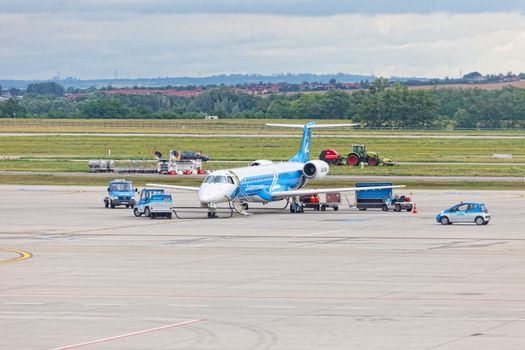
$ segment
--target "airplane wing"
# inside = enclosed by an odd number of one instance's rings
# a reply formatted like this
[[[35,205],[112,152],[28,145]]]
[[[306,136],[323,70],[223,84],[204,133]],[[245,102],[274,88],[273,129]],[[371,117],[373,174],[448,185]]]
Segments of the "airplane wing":
[[[148,183],[147,186],[157,187],[166,188],[177,189],[179,190],[194,191],[194,192],[199,191],[199,187],[185,186],[170,185],[156,184]]]
[[[299,196],[303,195],[318,194],[328,193],[360,191],[381,189],[400,188],[405,187],[405,185],[396,185],[394,186],[381,186],[359,187],[342,188],[320,189],[304,189],[285,191],[277,191],[271,193],[272,198],[287,198]]]
[[[324,128],[343,127],[347,127],[361,125],[359,124],[313,124],[308,126],[308,128]],[[304,129],[305,125],[301,124],[282,124],[268,123],[265,125],[274,127],[295,128]]]

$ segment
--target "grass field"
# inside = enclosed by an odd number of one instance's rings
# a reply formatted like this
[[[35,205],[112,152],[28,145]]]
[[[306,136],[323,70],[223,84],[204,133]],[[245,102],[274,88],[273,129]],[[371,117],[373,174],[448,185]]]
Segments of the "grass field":
[[[118,137],[106,136],[0,136],[0,157],[22,157],[17,160],[0,160],[0,171],[88,172],[87,159],[116,159],[118,167],[128,167],[124,160],[139,159],[153,160],[152,151],[160,149],[166,156],[170,149],[187,150],[200,150],[219,162],[204,163],[207,170],[243,166],[256,159],[287,160],[297,152],[301,130],[266,129],[262,125],[269,120],[223,120],[219,121],[187,120],[151,121],[101,120],[62,120],[63,125],[55,126],[56,120],[38,120],[40,127],[51,126],[61,132],[75,130],[88,131],[135,132],[167,132],[174,127],[178,132],[201,131],[210,132],[209,136],[200,137],[192,136],[172,137],[134,136]],[[316,138],[315,135],[326,131],[316,130],[312,141],[312,159],[316,158],[322,149],[335,149],[344,154],[349,153],[352,144],[365,143],[368,150],[377,151],[383,156],[399,162],[414,162],[418,164],[403,164],[393,167],[363,167],[331,166],[330,175],[389,175],[466,176],[524,176],[525,170],[525,139],[515,138],[463,138],[453,139],[436,137],[436,135],[460,135],[509,136],[524,135],[525,131],[425,131],[401,131],[405,135],[422,135],[422,138],[390,138],[392,131],[358,131],[371,137]],[[219,136],[236,132],[248,134],[289,133],[297,137],[258,137],[248,138]],[[512,159],[493,159],[493,153],[512,154]],[[273,120],[270,122],[301,123],[306,121]],[[46,182],[45,177],[39,176],[31,179]],[[341,130],[337,132],[352,135],[353,131]],[[215,125],[215,129],[206,129],[206,125]],[[127,129],[127,123],[134,123],[132,128]],[[1,132],[12,131],[2,126]],[[228,161],[241,161],[241,163],[228,163]],[[31,129],[30,131],[51,131]],[[342,122],[328,120],[323,122]],[[12,181],[4,177],[4,181]],[[60,180],[54,177],[53,181]],[[439,162],[448,164],[435,164]]]
[[[0,138],[0,156],[17,156],[23,158],[18,160],[0,160],[0,170],[57,171],[84,172],[88,170],[87,159],[109,158],[118,160],[137,159],[153,159],[152,152],[157,149],[167,154],[170,149],[201,150],[215,160],[230,161],[236,160],[248,162],[257,159],[287,160],[298,150],[299,138],[274,138],[178,137],[152,137],[52,136],[12,136]],[[322,149],[333,148],[345,153],[349,151],[352,143],[365,143],[368,149],[377,151],[384,156],[400,162],[420,162],[416,165],[399,165],[394,167],[356,168],[341,166],[331,166],[331,174],[380,175],[492,176],[524,176],[525,165],[511,165],[525,163],[525,139],[449,139],[429,138],[407,139],[375,138],[314,138],[312,142],[312,158],[316,158]],[[212,169],[240,166],[244,164],[216,163],[206,163],[205,168]],[[504,153],[514,155],[512,160],[496,160],[491,158],[494,153]],[[446,162],[450,164],[432,164],[428,162]],[[121,167],[128,167],[125,163],[116,164]],[[112,156],[107,156],[109,148]]]
[[[100,158],[123,159],[152,159],[153,150],[160,150],[166,154],[170,149],[201,150],[215,160],[247,160],[261,159],[286,160],[298,150],[299,138],[273,138],[265,137],[243,138],[221,137],[139,137],[65,136],[12,136],[0,138],[0,156],[12,156],[75,159],[95,159]],[[382,155],[397,161],[440,162],[484,162],[488,164],[502,162],[525,162],[525,139],[443,139],[433,138],[403,139],[377,138],[313,138],[312,142],[312,154],[315,158],[321,150],[333,148],[345,153],[351,150],[351,145],[355,143],[363,143],[367,145],[367,150],[379,151]],[[492,160],[493,153],[513,154],[513,160]],[[106,155],[110,149],[111,156]]]

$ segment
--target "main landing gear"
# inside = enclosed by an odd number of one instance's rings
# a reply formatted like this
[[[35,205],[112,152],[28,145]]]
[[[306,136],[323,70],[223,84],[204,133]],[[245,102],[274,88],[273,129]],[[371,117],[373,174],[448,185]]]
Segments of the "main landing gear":
[[[298,199],[294,197],[291,204],[290,205],[290,213],[303,213],[304,211],[304,207],[299,203]]]

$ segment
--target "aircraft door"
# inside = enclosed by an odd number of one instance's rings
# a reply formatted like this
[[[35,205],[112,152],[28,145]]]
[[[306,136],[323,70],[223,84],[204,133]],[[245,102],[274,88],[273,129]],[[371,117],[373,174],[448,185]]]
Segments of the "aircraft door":
[[[232,182],[235,186],[235,190],[231,193],[230,198],[232,199],[238,196],[240,191],[240,181],[238,177],[235,173],[231,172],[230,172],[228,176],[228,182]]]

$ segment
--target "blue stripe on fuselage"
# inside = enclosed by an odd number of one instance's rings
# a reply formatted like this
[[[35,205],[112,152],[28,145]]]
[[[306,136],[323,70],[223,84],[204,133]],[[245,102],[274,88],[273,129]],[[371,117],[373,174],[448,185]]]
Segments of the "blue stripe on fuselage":
[[[245,197],[252,197],[257,196],[266,201],[272,201],[271,192],[272,185],[276,187],[281,191],[284,191],[292,189],[297,189],[302,183],[303,172],[300,170],[294,170],[292,171],[278,173],[278,178],[274,185],[274,176],[270,174],[246,177],[240,181],[240,190],[237,194],[237,197],[241,199]]]

